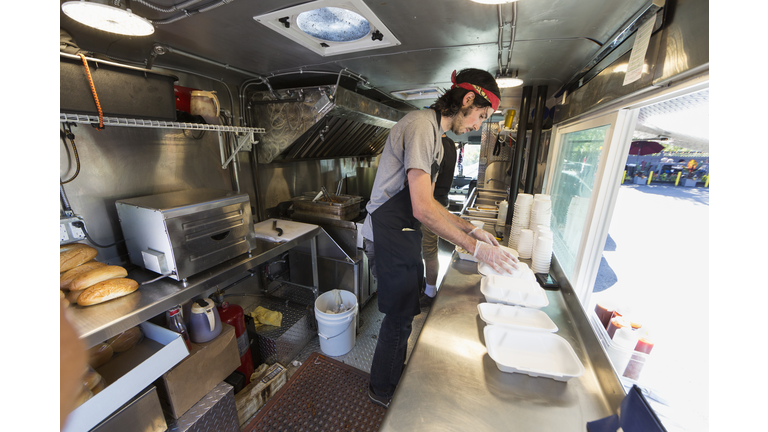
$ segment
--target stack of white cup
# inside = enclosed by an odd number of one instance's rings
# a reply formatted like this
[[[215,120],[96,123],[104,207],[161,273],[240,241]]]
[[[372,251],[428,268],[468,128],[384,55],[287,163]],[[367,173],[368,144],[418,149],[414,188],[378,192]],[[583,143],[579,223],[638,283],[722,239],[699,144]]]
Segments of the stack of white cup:
[[[519,254],[519,258],[525,259],[529,259],[532,257],[533,243],[533,232],[529,229],[522,229],[519,237],[518,246],[517,250]]]
[[[548,275],[551,263],[553,239],[552,240],[551,232],[540,232],[535,242],[535,250],[532,257],[532,263],[531,268],[534,273],[544,273]]]
[[[551,201],[549,195],[542,194],[538,194],[534,196],[531,208],[531,212],[529,224],[530,224],[530,229],[538,225],[544,225],[549,226],[551,218]]]
[[[514,205],[512,222],[510,228],[510,234],[508,242],[508,247],[519,251],[518,247],[521,231],[524,229],[529,229],[531,208],[533,203],[533,195],[529,194],[518,194]]]

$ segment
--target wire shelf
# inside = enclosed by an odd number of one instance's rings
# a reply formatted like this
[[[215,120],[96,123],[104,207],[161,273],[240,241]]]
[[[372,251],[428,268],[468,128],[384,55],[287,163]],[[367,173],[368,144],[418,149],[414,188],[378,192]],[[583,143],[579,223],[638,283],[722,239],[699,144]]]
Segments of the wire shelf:
[[[140,119],[108,117],[103,117],[103,125],[111,126],[150,128],[181,129],[244,133],[257,133],[262,134],[266,133],[265,128],[238,127],[234,126],[173,122],[161,120]],[[66,113],[60,113],[60,122],[65,122],[91,124],[99,124],[99,117],[94,115],[90,115]]]

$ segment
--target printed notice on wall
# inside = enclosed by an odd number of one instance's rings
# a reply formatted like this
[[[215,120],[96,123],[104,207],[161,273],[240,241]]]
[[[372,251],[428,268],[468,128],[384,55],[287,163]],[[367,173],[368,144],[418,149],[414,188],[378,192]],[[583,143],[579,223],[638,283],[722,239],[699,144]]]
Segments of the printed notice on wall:
[[[655,19],[650,19],[638,29],[636,34],[634,43],[628,64],[628,66],[623,85],[626,85],[638,80],[641,76],[644,68],[644,62],[645,56],[649,43],[651,34],[655,23]]]

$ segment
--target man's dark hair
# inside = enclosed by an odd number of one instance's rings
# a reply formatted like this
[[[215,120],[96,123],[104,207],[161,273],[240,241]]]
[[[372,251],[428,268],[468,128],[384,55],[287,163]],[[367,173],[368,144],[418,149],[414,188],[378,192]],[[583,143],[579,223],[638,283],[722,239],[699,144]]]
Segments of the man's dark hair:
[[[458,84],[466,82],[473,84],[493,93],[500,99],[500,91],[494,77],[486,71],[478,69],[469,68],[464,69],[457,73],[456,80]],[[463,99],[469,90],[457,87],[447,91],[430,107],[437,110],[444,116],[451,117],[457,114],[462,106]],[[472,106],[481,108],[491,106],[491,103],[481,96],[476,94]]]

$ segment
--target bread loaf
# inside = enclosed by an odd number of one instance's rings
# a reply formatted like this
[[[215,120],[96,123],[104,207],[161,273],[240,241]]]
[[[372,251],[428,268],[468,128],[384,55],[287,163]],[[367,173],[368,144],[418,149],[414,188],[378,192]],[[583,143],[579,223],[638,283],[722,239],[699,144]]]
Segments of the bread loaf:
[[[89,359],[88,362],[91,367],[95,369],[107,363],[112,357],[114,352],[110,346],[104,343],[102,343],[93,347],[88,350],[88,355]]]
[[[60,273],[74,268],[95,258],[98,253],[96,249],[84,244],[78,244],[81,246],[73,247],[60,253]]]
[[[89,270],[88,270],[75,277],[69,285],[69,289],[72,291],[76,291],[83,290],[100,282],[111,279],[122,278],[128,275],[126,269],[120,266],[104,266]]]
[[[66,293],[65,300],[66,300],[71,304],[77,304],[79,296],[85,291],[83,290],[79,290],[81,291],[70,291]]]
[[[88,271],[101,267],[107,266],[107,264],[98,262],[92,260],[67,271],[60,275],[60,289],[70,289],[69,287],[72,281],[78,276]]]
[[[131,279],[123,278],[118,278],[100,282],[84,290],[78,297],[77,302],[80,306],[88,306],[97,304],[127,295],[137,290],[139,286],[138,282]]]
[[[113,351],[117,353],[126,351],[132,348],[143,339],[143,333],[140,327],[136,326],[114,337],[109,339],[106,343],[112,347]]]

